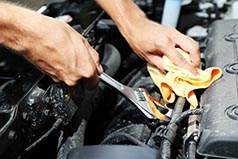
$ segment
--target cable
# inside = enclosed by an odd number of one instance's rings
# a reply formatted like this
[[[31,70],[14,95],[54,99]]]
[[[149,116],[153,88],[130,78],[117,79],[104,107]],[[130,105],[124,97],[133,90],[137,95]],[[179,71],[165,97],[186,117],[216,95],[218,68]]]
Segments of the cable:
[[[177,118],[176,120],[175,118],[175,124],[179,124],[182,120],[190,115],[201,115],[203,113],[204,109],[200,108],[196,109],[190,109],[186,111],[185,111],[178,117]]]
[[[51,134],[54,130],[58,129],[58,128],[63,122],[63,121],[60,117],[53,125],[51,129],[46,132],[46,133],[33,143],[24,150],[21,155],[17,157],[17,159],[21,159],[23,155],[27,153],[28,152],[38,144],[40,143]]]
[[[185,103],[186,99],[182,97],[178,97],[178,98],[175,105],[171,120],[170,121],[168,125],[167,124],[167,129],[164,140],[162,141],[160,146],[161,158],[164,159],[170,159],[171,157],[171,146],[173,142],[176,135],[176,133],[178,126],[179,125],[175,124],[176,119],[181,116]]]

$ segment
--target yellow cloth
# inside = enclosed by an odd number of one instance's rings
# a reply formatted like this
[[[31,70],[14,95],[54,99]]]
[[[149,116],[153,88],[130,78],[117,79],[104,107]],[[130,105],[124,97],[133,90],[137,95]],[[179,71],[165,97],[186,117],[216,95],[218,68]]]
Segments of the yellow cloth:
[[[198,69],[199,76],[194,75],[187,70],[184,69],[175,65],[165,56],[163,56],[163,61],[164,69],[169,72],[165,74],[161,73],[158,69],[151,65],[148,65],[147,68],[153,81],[159,88],[165,101],[169,103],[173,103],[175,99],[176,95],[183,97],[185,97],[191,105],[191,108],[196,108],[198,104],[198,101],[196,96],[193,90],[197,89],[206,88],[213,82],[219,78],[222,74],[222,70],[218,67],[214,67],[208,68],[204,70]],[[177,51],[190,63],[190,58],[189,54],[178,48],[177,47]]]

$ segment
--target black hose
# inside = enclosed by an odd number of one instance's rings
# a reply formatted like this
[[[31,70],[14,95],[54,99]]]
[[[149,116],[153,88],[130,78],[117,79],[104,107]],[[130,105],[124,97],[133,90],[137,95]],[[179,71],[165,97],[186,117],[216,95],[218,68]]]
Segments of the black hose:
[[[40,143],[51,134],[54,130],[58,129],[58,128],[63,122],[63,120],[62,119],[58,119],[53,125],[51,129],[46,132],[46,133],[33,143],[25,149],[23,153],[19,156],[18,155],[17,159],[21,159],[24,155],[25,154],[28,152],[38,144]]]
[[[176,119],[179,118],[182,113],[186,99],[182,97],[178,97],[178,98],[175,105],[173,112],[172,117],[168,125],[167,126],[167,130],[165,134],[164,139],[161,143],[160,147],[161,157],[163,159],[170,159],[171,157],[171,146],[173,142],[176,135],[176,133],[178,126],[179,125],[175,124]]]
[[[128,141],[134,144],[139,146],[148,147],[148,146],[134,137],[126,133],[122,132],[115,132],[111,134],[106,137],[100,144],[116,144],[114,143],[118,144],[118,142],[124,141]]]
[[[176,120],[175,118],[175,123],[178,124],[185,118],[189,116],[190,115],[201,115],[203,113],[204,109],[200,108],[198,109],[190,109],[186,111],[184,111]]]
[[[178,125],[182,120],[190,115],[201,115],[203,113],[204,109],[200,108],[198,109],[191,109],[184,112],[176,119],[175,120],[175,124]],[[187,159],[196,159],[196,144],[195,140],[192,140],[188,142],[187,151]]]

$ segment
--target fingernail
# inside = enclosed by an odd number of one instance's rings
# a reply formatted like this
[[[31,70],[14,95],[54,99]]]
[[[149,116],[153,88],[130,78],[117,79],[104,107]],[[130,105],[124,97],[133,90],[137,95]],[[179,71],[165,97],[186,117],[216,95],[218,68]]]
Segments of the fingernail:
[[[101,73],[103,72],[103,67],[100,65],[98,65],[97,68],[98,72]]]

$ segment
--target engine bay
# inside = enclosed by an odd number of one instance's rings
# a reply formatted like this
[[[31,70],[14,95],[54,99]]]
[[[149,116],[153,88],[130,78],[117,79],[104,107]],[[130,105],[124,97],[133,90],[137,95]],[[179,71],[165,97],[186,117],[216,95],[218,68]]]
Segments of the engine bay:
[[[122,159],[133,159],[137,158],[154,159],[207,159],[238,158],[238,135],[238,130],[236,126],[238,118],[237,82],[238,66],[238,18],[237,14],[238,0],[198,0],[184,1],[181,10],[177,26],[178,30],[199,42],[202,62],[200,68],[205,69],[209,67],[218,67],[222,69],[223,76],[206,89],[195,90],[200,105],[195,109],[190,109],[189,104],[184,97],[176,97],[175,103],[167,104],[164,100],[159,89],[153,82],[147,69],[147,63],[138,57],[132,50],[120,33],[112,20],[93,0],[53,0],[44,4],[37,12],[62,20],[69,19],[68,24],[85,37],[91,45],[98,51],[104,71],[119,82],[129,87],[138,88],[145,88],[151,96],[168,107],[171,112],[168,116],[168,120],[156,119],[150,120],[131,102],[120,94],[101,82],[95,90],[87,90],[83,87],[83,83],[79,82],[77,86],[69,87],[62,83],[56,83],[49,77],[40,71],[22,57],[7,48],[0,46],[1,55],[0,62],[1,75],[0,80],[0,159],[36,159],[41,158],[74,159],[78,158],[83,159]],[[161,21],[165,1],[149,0],[135,0],[136,4],[145,12],[148,18],[157,22]]]

